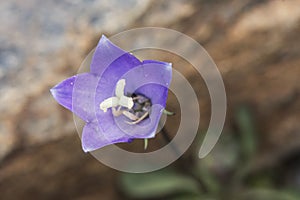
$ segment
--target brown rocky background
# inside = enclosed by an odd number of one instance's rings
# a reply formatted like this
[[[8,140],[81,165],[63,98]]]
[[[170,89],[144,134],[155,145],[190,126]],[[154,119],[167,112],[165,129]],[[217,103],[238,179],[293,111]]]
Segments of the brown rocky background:
[[[0,199],[123,199],[117,180],[120,173],[103,165],[88,154],[83,153],[71,113],[57,104],[50,95],[49,90],[55,84],[75,73],[88,52],[94,47],[101,34],[111,35],[127,29],[146,26],[157,26],[175,29],[193,38],[203,45],[216,63],[223,77],[227,93],[228,103],[228,113],[224,131],[236,129],[235,111],[243,105],[252,111],[259,141],[258,152],[254,160],[254,169],[265,169],[281,167],[284,162],[292,156],[296,156],[284,170],[292,173],[283,173],[283,179],[299,188],[300,171],[297,167],[289,168],[289,166],[299,166],[300,144],[300,86],[299,82],[300,70],[300,0],[246,0],[242,1],[220,0],[176,0],[172,1],[154,0],[101,0],[77,1],[65,0],[22,0],[0,1],[0,113]],[[209,116],[209,102],[201,86],[197,87],[197,80],[192,71],[185,74],[189,79],[199,95],[204,98],[202,118],[206,122]]]

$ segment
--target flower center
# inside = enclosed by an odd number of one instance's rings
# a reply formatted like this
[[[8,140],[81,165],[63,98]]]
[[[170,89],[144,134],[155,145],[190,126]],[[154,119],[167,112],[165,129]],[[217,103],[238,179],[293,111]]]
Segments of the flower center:
[[[107,111],[108,107],[112,109],[112,113],[114,116],[118,116],[123,115],[132,121],[130,121],[125,123],[132,124],[136,124],[147,118],[149,116],[152,104],[150,99],[143,95],[139,94],[133,94],[129,97],[124,95],[124,90],[126,82],[125,79],[122,79],[117,82],[115,93],[117,95],[106,99],[100,103],[100,109],[107,113]]]
[[[116,86],[115,93],[116,96],[114,96],[104,100],[104,101],[100,103],[100,109],[107,113],[107,108],[114,108],[119,106],[129,108],[127,109],[131,109],[132,108],[134,104],[132,98],[124,95],[124,90],[126,82],[125,79],[122,79],[118,81]]]
[[[137,94],[133,94],[132,97],[134,104],[134,105],[131,109],[127,109],[127,113],[128,112],[134,115],[135,116],[134,118],[136,119],[132,119],[133,121],[138,120],[140,121],[136,122],[137,123],[148,117],[150,113],[152,104],[150,99],[144,96],[145,95]]]

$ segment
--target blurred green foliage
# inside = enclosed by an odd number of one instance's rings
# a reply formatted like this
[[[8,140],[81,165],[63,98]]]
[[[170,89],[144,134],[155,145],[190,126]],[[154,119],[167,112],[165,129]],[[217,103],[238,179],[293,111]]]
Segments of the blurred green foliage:
[[[250,108],[245,106],[241,106],[235,111],[234,118],[236,125],[236,129],[224,131],[219,141],[210,154],[201,160],[195,156],[195,162],[191,162],[188,168],[179,166],[186,166],[187,160],[181,159],[177,162],[184,162],[182,165],[178,164],[155,172],[143,174],[133,174],[123,173],[120,178],[120,186],[125,195],[130,199],[149,199],[196,200],[300,200],[300,193],[285,187],[278,189],[274,183],[274,171],[262,172],[258,172],[252,171],[253,158],[258,151],[258,142],[257,131]],[[193,153],[197,156],[197,151]]]
[[[253,118],[249,109],[248,107],[242,106],[236,112],[235,116],[237,124],[239,129],[239,133],[241,138],[240,143],[241,141],[241,148],[243,156],[246,161],[252,158],[252,157],[255,153],[257,148],[257,141],[258,141],[256,137],[257,136],[256,132],[256,128],[254,122],[253,123]]]
[[[196,181],[184,175],[182,175],[173,171],[164,169],[166,170],[161,170],[156,172],[140,174],[134,174],[124,173],[121,178],[122,189],[124,187],[124,191],[128,196],[136,198],[149,198],[165,196],[175,193],[179,194],[184,193],[191,195],[195,195],[199,193],[198,186]]]

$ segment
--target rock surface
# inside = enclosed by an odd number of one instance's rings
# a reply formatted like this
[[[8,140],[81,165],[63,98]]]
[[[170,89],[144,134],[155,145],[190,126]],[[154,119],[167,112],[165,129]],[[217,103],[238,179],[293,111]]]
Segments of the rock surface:
[[[146,11],[150,1],[140,1],[132,0],[124,2],[119,0],[109,1],[82,1],[78,0],[74,1],[64,0],[60,1],[54,0],[47,1],[37,0],[30,0],[25,2],[14,0],[14,1],[0,1],[0,39],[1,43],[0,52],[0,110],[1,114],[0,125],[0,159],[19,145],[31,145],[56,139],[75,131],[71,115],[58,105],[50,96],[49,89],[56,84],[70,75],[76,72],[89,49],[95,45],[94,41],[105,33],[113,33],[124,29],[136,20],[140,15]]]

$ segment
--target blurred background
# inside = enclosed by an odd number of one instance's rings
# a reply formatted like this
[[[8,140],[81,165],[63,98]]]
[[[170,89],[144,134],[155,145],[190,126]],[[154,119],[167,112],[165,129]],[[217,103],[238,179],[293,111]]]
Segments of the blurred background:
[[[300,200],[300,86],[299,82],[300,70],[300,0],[174,0],[170,1],[156,0],[48,0],[0,1],[0,170],[0,199],[73,199],[77,200],[112,199],[208,199],[213,200],[226,199]],[[211,153],[204,159],[198,159],[197,154],[210,117],[210,100],[200,75],[195,73],[191,66],[182,72],[192,85],[200,99],[201,119],[198,137],[186,153],[177,161],[165,169],[153,173],[141,174],[132,174],[122,173],[105,166],[90,155],[84,153],[74,123],[72,113],[57,104],[49,93],[49,89],[62,80],[76,73],[85,56],[95,47],[102,34],[110,36],[124,30],[146,26],[156,26],[174,29],[190,36],[204,46],[217,65],[224,79],[228,101],[227,117],[224,130],[219,141]],[[167,107],[175,112],[178,107],[176,99],[171,93]],[[169,117],[166,126],[172,137],[172,120],[176,121],[180,112],[173,117]],[[163,144],[165,139],[159,135],[156,139],[151,140],[149,144],[150,151],[156,143]],[[171,56],[165,55],[165,60],[172,60]],[[140,148],[140,143],[132,143]],[[175,67],[181,64],[175,62]]]

